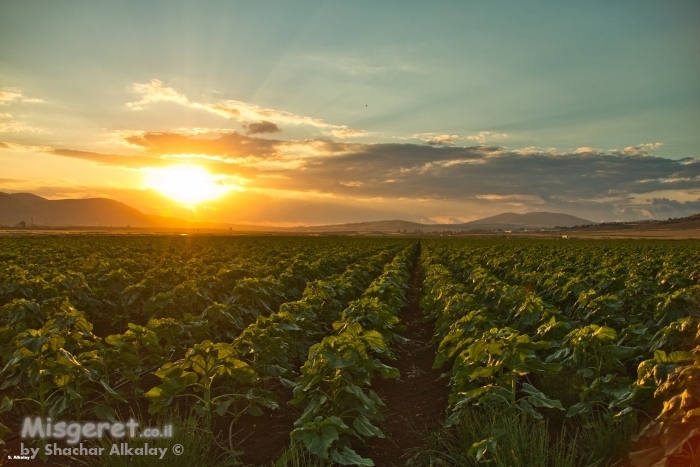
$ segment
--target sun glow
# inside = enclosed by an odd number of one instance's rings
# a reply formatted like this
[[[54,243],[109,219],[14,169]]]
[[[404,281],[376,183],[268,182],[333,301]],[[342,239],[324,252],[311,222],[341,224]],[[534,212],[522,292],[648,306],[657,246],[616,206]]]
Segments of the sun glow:
[[[235,187],[225,185],[220,177],[213,176],[202,167],[194,165],[177,165],[161,169],[149,169],[146,173],[146,187],[151,188],[177,201],[191,205],[216,199]]]

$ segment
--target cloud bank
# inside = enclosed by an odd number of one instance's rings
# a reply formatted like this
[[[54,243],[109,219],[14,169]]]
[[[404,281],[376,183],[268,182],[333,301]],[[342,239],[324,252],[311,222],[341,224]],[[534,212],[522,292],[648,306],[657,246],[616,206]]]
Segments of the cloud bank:
[[[90,161],[100,164],[133,169],[165,166],[180,162],[195,163],[206,167],[211,173],[235,177],[249,190],[267,193],[281,193],[285,196],[313,196],[366,202],[398,200],[405,203],[450,204],[450,211],[433,214],[464,219],[474,207],[496,211],[558,210],[595,220],[621,220],[674,217],[700,211],[700,161],[690,158],[676,160],[653,156],[660,143],[639,144],[620,150],[603,151],[592,148],[582,148],[568,153],[532,148],[513,150],[496,146],[477,146],[465,147],[429,144],[366,144],[337,142],[326,139],[294,140],[274,140],[222,130],[208,132],[200,131],[164,132],[125,132],[121,136],[125,144],[141,150],[139,155],[107,154],[61,148],[38,148],[41,152]],[[679,199],[669,199],[659,193],[677,192]],[[17,150],[22,147],[0,142],[7,148]]]

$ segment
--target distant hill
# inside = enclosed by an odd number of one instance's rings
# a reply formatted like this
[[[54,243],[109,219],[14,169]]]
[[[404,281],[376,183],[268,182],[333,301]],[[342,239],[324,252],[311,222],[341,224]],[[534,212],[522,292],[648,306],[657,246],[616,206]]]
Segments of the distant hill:
[[[412,233],[417,230],[423,230],[428,229],[438,224],[428,225],[414,222],[399,220],[387,220],[383,221],[374,221],[358,223],[337,224],[329,225],[292,227],[286,230],[305,232],[389,232],[406,231]]]
[[[406,231],[411,233],[417,230],[435,231],[502,230],[532,229],[562,227],[569,227],[596,224],[593,222],[570,215],[559,213],[535,212],[526,214],[506,213],[487,218],[460,224],[425,224],[400,220],[392,220],[303,227],[293,227],[294,231],[319,232],[389,232]]]
[[[627,222],[607,222],[601,223],[591,226],[586,226],[580,229],[573,230],[589,231],[587,232],[596,231],[637,230],[677,230],[681,231],[694,230],[700,230],[700,213],[689,216],[664,220],[647,220]]]
[[[177,218],[146,214],[121,202],[105,198],[71,199],[49,200],[39,196],[27,193],[16,193],[10,194],[0,192],[0,225],[15,226],[22,222],[29,226],[33,225],[41,227],[124,227],[129,226],[135,228],[179,228],[230,229],[242,231],[279,231],[276,227],[193,222]]]
[[[658,223],[654,223],[655,228],[676,230],[689,229],[700,229],[700,213],[681,218],[665,220],[666,221],[659,221]]]
[[[42,197],[27,193],[18,193],[12,194],[0,193],[0,224],[9,225],[15,225],[23,221],[29,226],[32,222],[38,226],[107,226],[124,227],[129,225],[133,227],[183,227],[190,223],[183,220],[145,214],[138,210],[118,201],[103,198],[49,200]]]
[[[379,221],[304,227],[296,227],[292,230],[311,232],[341,232],[345,231],[360,232],[389,232],[406,231],[411,233],[417,230],[430,231],[450,231],[527,229],[582,226],[595,224],[593,222],[570,215],[559,213],[535,212],[526,214],[506,213],[487,218],[460,224],[425,224],[400,220]]]
[[[39,226],[87,226],[157,228],[188,228],[229,229],[242,231],[297,232],[385,232],[446,231],[526,229],[581,226],[594,223],[571,215],[557,213],[537,212],[524,214],[506,213],[483,219],[461,224],[425,224],[400,220],[394,220],[315,226],[303,226],[287,228],[279,228],[263,226],[241,225],[191,222],[186,220],[146,214],[121,202],[104,198],[49,200],[39,196],[27,193],[19,193],[9,194],[0,192],[0,225],[16,225],[23,221],[28,227],[32,224]]]
[[[561,213],[539,212],[534,212],[525,214],[509,213],[505,213],[490,217],[462,224],[457,224],[460,230],[473,229],[495,230],[518,229],[534,229],[560,227],[569,227],[595,224],[594,222],[571,215]]]

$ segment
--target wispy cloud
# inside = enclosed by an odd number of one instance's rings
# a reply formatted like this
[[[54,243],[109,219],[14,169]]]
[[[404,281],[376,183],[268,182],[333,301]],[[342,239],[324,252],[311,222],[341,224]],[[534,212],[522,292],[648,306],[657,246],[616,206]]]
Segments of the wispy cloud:
[[[41,99],[35,98],[31,98],[24,96],[21,90],[14,88],[6,88],[4,89],[0,89],[0,105],[7,104],[14,102],[38,103],[45,102]]]
[[[202,108],[223,117],[245,122],[264,120],[272,121],[278,123],[297,125],[309,125],[321,128],[333,128],[337,126],[326,123],[320,119],[296,114],[289,112],[260,107],[256,105],[234,100],[226,100],[221,102],[212,104],[193,104],[194,107]]]
[[[453,145],[459,137],[459,135],[455,135],[434,133],[421,133],[412,135],[412,138],[421,140],[425,142],[430,145],[440,146],[443,145]]]
[[[615,149],[611,150],[611,153],[628,155],[629,156],[650,156],[652,152],[658,150],[664,144],[659,142],[654,143],[644,143],[626,147],[623,150],[619,151]]]
[[[22,122],[16,121],[10,121],[8,122],[0,122],[0,133],[45,133],[45,131],[35,127],[33,127]]]
[[[336,138],[342,139],[347,138],[363,137],[368,135],[368,132],[361,130],[356,130],[342,126],[342,127],[336,129],[330,130],[330,135]]]
[[[142,110],[150,104],[164,102],[171,102],[183,105],[190,105],[192,104],[186,96],[177,92],[172,88],[163,86],[163,81],[154,79],[147,83],[133,83],[133,91],[141,95],[141,99],[137,101],[129,102],[125,105],[133,110]]]
[[[421,71],[419,67],[398,58],[395,53],[386,53],[388,54],[375,55],[373,61],[367,57],[360,58],[344,55],[308,55],[301,57],[301,65],[307,68],[312,67],[327,70],[332,70],[355,77],[364,78],[368,76],[372,76],[401,73],[416,73]]]
[[[418,139],[425,142],[430,145],[437,146],[448,146],[455,145],[458,140],[474,141],[480,145],[486,145],[488,140],[508,138],[508,134],[489,131],[481,131],[476,134],[454,134],[427,132],[428,133],[416,133],[409,137],[401,137],[397,139]]]
[[[164,86],[162,81],[154,79],[147,83],[141,84],[136,82],[133,86],[133,91],[141,95],[141,99],[125,104],[133,110],[142,110],[152,104],[163,102],[169,102],[206,111],[228,119],[235,120],[249,127],[263,123],[274,124],[307,125],[332,132],[337,132],[336,137],[350,137],[361,136],[360,131],[351,129],[344,125],[337,125],[328,123],[318,118],[301,115],[285,111],[262,107],[252,104],[236,100],[225,100],[213,103],[203,103],[192,101],[183,94],[170,87]]]
[[[480,131],[476,134],[472,135],[467,135],[465,138],[468,140],[476,141],[478,143],[482,145],[486,144],[487,140],[498,139],[506,138],[508,135],[504,133],[495,132],[489,131]]]
[[[0,149],[4,149],[12,151],[23,152],[27,152],[50,153],[54,149],[46,146],[30,145],[25,145],[9,142],[4,142],[0,141]]]
[[[560,153],[554,147],[544,148],[533,146],[527,147],[514,149],[511,151],[515,154],[525,155],[540,154],[556,155]]]
[[[576,154],[601,154],[604,152],[601,150],[596,148],[588,147],[579,147],[573,152]]]
[[[35,98],[30,98],[24,95],[20,89],[12,88],[6,88],[4,89],[0,89],[0,105],[10,105],[18,103],[38,103],[45,102],[41,99]],[[16,120],[11,120],[7,121],[0,121],[0,133],[46,133],[46,131],[32,126],[24,122]],[[11,113],[0,113],[0,118],[12,118]]]

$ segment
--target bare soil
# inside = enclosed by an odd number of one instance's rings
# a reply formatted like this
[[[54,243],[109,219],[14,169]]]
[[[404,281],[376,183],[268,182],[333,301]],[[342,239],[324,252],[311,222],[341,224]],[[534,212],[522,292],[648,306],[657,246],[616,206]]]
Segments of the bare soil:
[[[290,433],[294,428],[294,423],[300,414],[290,409],[292,408],[286,403],[291,396],[291,392],[287,394],[280,394],[278,401],[281,409],[272,411],[265,411],[263,415],[255,417],[251,416],[245,416],[239,420],[235,427],[232,439],[235,450],[244,452],[241,459],[246,465],[265,466],[270,466],[279,458],[290,445]]]
[[[383,439],[370,437],[365,446],[356,450],[362,455],[373,459],[377,467],[404,466],[412,450],[422,445],[427,435],[437,430],[444,421],[449,392],[448,379],[439,379],[441,372],[432,368],[438,346],[430,342],[433,332],[432,324],[423,322],[424,315],[420,308],[420,274],[419,265],[417,261],[412,274],[408,295],[409,303],[399,314],[406,327],[403,336],[411,340],[407,343],[395,347],[397,360],[391,363],[400,370],[401,376],[397,379],[380,379],[373,381],[373,387],[386,405],[383,411],[384,418],[378,425],[387,437]]]

